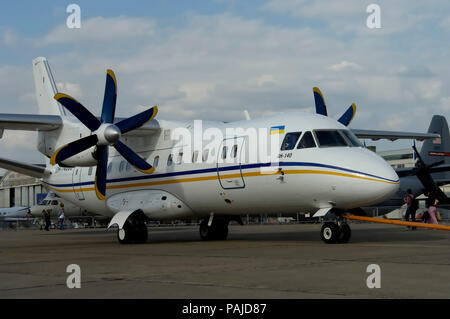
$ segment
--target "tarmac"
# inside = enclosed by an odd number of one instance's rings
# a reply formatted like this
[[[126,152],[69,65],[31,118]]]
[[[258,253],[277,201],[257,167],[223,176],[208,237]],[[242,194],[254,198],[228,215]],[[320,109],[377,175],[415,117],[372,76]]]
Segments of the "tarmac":
[[[116,230],[90,229],[52,230],[48,232],[37,230],[0,230],[0,298],[214,298],[290,298],[294,299],[331,298],[450,298],[450,231],[420,229],[408,232],[405,227],[351,222],[352,238],[348,244],[324,244],[320,238],[320,224],[264,225],[230,226],[228,241],[200,241],[198,227],[190,226],[164,227],[150,227],[148,244],[121,245],[116,241]],[[68,264],[78,264],[81,270],[81,288],[68,288],[66,282],[69,275],[66,271]],[[366,281],[372,273],[366,270],[372,263],[380,266],[380,288],[369,288]]]

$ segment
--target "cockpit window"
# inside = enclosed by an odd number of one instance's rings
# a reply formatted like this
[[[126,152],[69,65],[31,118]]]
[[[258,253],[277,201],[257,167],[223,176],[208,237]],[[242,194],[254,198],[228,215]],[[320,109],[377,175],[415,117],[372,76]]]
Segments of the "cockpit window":
[[[341,130],[342,134],[348,139],[352,146],[357,147],[363,147],[362,143],[360,141],[355,135],[354,133],[349,130]]]
[[[347,143],[347,142],[343,136],[336,130],[316,130],[318,131],[314,131],[318,142],[320,147],[333,147],[346,146],[350,146],[350,143]]]
[[[281,147],[281,150],[293,150],[301,134],[301,132],[293,132],[291,133],[287,133],[284,139],[283,140]]]
[[[311,132],[309,131],[307,131],[302,137],[297,147],[297,149],[302,149],[316,147],[316,145]]]

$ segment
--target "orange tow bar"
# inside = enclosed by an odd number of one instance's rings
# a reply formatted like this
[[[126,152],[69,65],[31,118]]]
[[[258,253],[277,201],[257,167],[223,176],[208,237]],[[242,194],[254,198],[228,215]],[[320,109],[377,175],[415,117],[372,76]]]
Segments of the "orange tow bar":
[[[389,224],[405,226],[418,227],[434,229],[442,230],[446,230],[450,231],[450,226],[441,225],[429,224],[418,222],[411,222],[394,220],[379,218],[368,217],[362,216],[358,216],[350,214],[346,215],[345,214],[341,216],[351,220],[369,221],[370,222]]]

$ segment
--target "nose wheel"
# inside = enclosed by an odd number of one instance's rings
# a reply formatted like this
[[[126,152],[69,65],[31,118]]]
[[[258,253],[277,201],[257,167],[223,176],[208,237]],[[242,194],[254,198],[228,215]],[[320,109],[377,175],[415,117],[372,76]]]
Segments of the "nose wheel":
[[[208,226],[208,220],[206,219],[201,222],[199,231],[201,239],[206,241],[213,240],[226,240],[228,235],[228,228],[229,220],[225,219],[221,219],[215,218],[212,223],[211,226]]]
[[[341,243],[346,243],[350,240],[351,236],[351,230],[349,225],[345,223],[333,222],[326,222],[322,225],[321,232],[321,237],[324,242],[328,244]]]

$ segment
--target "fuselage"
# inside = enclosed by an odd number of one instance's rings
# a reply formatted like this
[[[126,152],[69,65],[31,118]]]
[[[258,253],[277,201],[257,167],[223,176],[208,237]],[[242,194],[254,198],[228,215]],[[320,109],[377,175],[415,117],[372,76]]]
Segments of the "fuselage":
[[[347,128],[331,118],[313,114],[296,112],[252,120],[228,123],[218,122],[203,122],[200,130],[195,122],[173,122],[159,121],[160,130],[150,136],[124,136],[125,142],[156,168],[149,176],[136,170],[111,148],[109,153],[106,202],[97,198],[94,187],[95,167],[64,168],[57,166],[50,167],[53,173],[43,180],[53,192],[89,211],[110,217],[122,209],[141,208],[148,217],[158,219],[195,216],[202,217],[211,213],[228,215],[278,213],[313,212],[321,208],[331,207],[347,209],[376,204],[390,198],[398,189],[399,179],[394,170],[378,155],[352,141],[346,132],[350,132]],[[181,128],[193,136],[200,134],[202,145],[191,141],[176,142],[169,136],[176,130]],[[224,135],[213,144],[207,135],[213,128]],[[313,143],[301,148],[302,139],[307,134],[312,136]],[[258,132],[256,140],[247,133],[252,130]],[[236,133],[230,137],[227,133],[232,129]],[[332,139],[336,134],[340,136],[337,142]],[[272,153],[270,158],[264,154]]]

